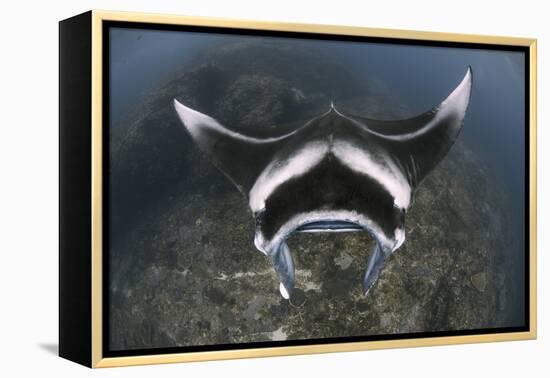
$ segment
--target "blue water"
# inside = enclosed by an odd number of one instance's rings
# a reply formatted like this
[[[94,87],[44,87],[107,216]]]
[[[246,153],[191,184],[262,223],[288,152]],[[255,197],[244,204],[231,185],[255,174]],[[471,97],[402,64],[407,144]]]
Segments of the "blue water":
[[[174,71],[183,68],[198,52],[225,37],[212,34],[196,33],[190,39],[189,34],[172,31],[161,31],[120,28],[110,28],[110,81],[111,119],[113,125],[134,106],[138,104],[142,97],[152,90],[156,89],[173,75]]]

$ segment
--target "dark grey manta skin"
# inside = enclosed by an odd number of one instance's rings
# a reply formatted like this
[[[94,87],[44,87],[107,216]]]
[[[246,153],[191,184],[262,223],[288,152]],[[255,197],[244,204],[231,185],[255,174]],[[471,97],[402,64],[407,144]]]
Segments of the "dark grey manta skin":
[[[214,119],[174,100],[175,109],[185,127],[197,145],[246,197],[256,225],[254,243],[257,249],[269,257],[279,277],[281,295],[287,299],[291,296],[295,282],[294,264],[286,239],[294,232],[345,232],[367,230],[376,240],[376,245],[368,261],[363,283],[364,294],[368,292],[377,279],[389,256],[405,242],[405,216],[414,199],[415,190],[426,176],[448,153],[462,127],[469,102],[472,83],[472,73],[469,67],[463,80],[443,102],[426,113],[406,120],[382,121],[341,114],[332,103],[328,110],[290,133],[278,137],[258,138],[244,135],[226,128]]]

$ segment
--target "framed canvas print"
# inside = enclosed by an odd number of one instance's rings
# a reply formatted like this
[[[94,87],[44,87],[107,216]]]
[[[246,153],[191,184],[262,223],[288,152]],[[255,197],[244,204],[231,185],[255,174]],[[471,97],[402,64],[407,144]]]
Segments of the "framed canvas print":
[[[92,11],[60,22],[60,356],[90,367],[113,366],[525,339],[536,338],[536,41],[532,39],[449,34],[322,25],[288,24],[158,15]]]

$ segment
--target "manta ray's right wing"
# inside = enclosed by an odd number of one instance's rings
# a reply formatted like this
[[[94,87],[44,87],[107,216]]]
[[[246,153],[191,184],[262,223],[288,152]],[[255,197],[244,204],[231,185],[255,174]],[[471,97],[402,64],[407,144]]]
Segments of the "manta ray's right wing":
[[[454,143],[462,127],[470,99],[472,84],[472,71],[469,67],[463,79],[445,100],[425,113],[409,119],[390,121],[384,121],[357,117],[353,118],[362,123],[367,131],[373,135],[379,137],[380,141],[394,156],[398,156],[401,164],[406,170],[412,185],[416,187],[426,176],[446,155]]]

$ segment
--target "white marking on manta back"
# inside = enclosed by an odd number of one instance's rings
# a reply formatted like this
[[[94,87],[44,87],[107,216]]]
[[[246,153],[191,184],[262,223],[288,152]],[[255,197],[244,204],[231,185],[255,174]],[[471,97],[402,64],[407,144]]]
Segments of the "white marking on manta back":
[[[252,211],[256,212],[265,208],[265,201],[273,192],[280,185],[292,178],[301,176],[306,173],[318,164],[319,164],[329,150],[328,144],[323,142],[311,142],[284,160],[275,160],[270,163],[257,179],[249,193],[249,205]]]
[[[405,177],[395,164],[395,163],[388,158],[384,158],[382,163],[375,161],[371,155],[366,151],[344,141],[338,141],[334,143],[332,150],[335,156],[346,166],[357,172],[373,178],[389,192],[394,199],[394,204],[401,209],[406,209],[410,205],[411,195],[411,188]]]
[[[382,163],[375,161],[369,153],[345,141],[333,141],[331,138],[330,143],[325,141],[317,141],[309,143],[284,160],[275,160],[260,174],[249,193],[249,205],[252,211],[256,212],[265,208],[265,201],[278,187],[292,178],[299,177],[305,174],[319,164],[328,153],[332,152],[337,159],[343,164],[356,172],[372,178],[387,190],[394,199],[394,205],[401,209],[406,209],[410,205],[411,195],[411,188],[405,177],[396,165],[387,157]]]

